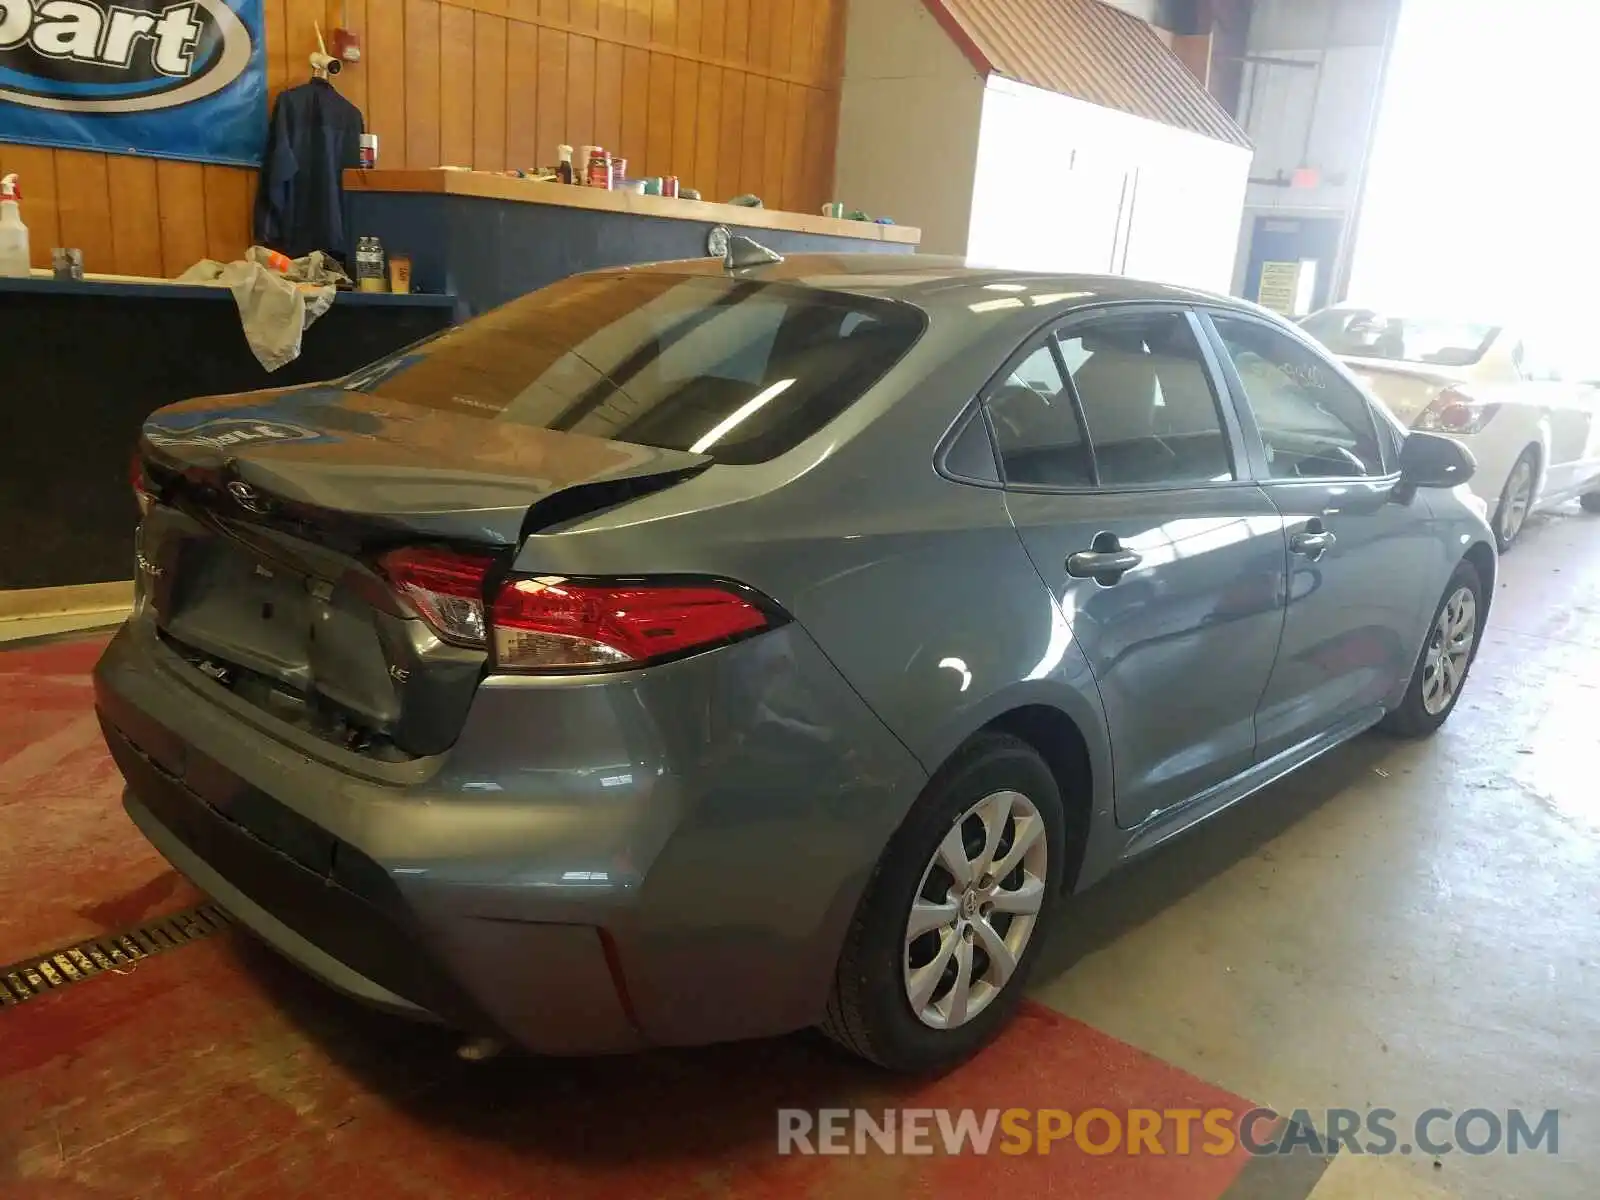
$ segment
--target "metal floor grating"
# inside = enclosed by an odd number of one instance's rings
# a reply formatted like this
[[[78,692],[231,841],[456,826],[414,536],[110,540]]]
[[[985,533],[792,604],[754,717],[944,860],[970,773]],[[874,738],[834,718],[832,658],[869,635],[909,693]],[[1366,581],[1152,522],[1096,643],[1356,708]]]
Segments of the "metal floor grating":
[[[10,1009],[27,1001],[108,972],[118,972],[144,959],[204,938],[230,927],[232,920],[217,904],[208,903],[149,921],[121,933],[101,935],[0,968],[0,1010]]]

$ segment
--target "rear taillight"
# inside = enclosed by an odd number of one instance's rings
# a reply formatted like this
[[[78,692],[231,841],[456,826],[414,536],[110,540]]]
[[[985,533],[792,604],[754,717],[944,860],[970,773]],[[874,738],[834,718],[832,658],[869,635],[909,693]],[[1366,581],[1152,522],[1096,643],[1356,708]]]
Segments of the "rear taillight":
[[[465,555],[439,550],[408,548],[390,552],[380,561],[384,572],[416,609],[419,615],[447,642],[483,648],[487,643],[484,597],[486,576],[493,561],[486,556]]]
[[[135,451],[130,464],[130,483],[141,517],[147,515],[154,502],[155,497],[149,483],[140,455]]]
[[[495,597],[492,620],[496,661],[500,667],[521,670],[551,670],[640,664],[726,641],[765,627],[769,622],[762,610],[740,593],[720,586],[637,583],[576,583],[565,579],[520,579],[508,580]]]
[[[730,641],[768,627],[772,622],[765,608],[748,592],[729,584],[639,580],[573,580],[562,577],[512,577],[500,584],[485,609],[490,558],[429,549],[402,549],[386,555],[381,562],[384,573],[442,639],[458,644],[492,649],[497,670],[539,672],[639,666]]]
[[[1498,411],[1499,404],[1481,402],[1456,389],[1444,389],[1419,416],[1414,424],[1416,429],[1447,434],[1474,434],[1481,430]]]

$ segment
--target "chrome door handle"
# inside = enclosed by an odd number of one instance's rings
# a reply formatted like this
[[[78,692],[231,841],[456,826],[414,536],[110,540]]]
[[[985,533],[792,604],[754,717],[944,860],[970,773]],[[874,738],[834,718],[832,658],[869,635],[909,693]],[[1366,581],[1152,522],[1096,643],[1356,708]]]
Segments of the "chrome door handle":
[[[1336,544],[1337,538],[1333,533],[1325,530],[1307,530],[1293,535],[1290,540],[1290,551],[1315,561]]]
[[[1066,568],[1070,576],[1081,578],[1093,578],[1103,583],[1115,583],[1127,571],[1142,563],[1142,555],[1130,549],[1117,548],[1113,549],[1080,551],[1070,555],[1066,561]]]

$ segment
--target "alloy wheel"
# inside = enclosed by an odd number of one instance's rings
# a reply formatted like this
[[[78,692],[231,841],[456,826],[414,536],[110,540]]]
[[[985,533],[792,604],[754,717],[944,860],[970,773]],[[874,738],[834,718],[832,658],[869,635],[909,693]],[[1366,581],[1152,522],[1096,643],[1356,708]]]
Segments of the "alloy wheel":
[[[1456,695],[1466,674],[1475,640],[1477,625],[1477,608],[1475,595],[1469,587],[1459,587],[1450,597],[1441,611],[1431,634],[1424,660],[1421,698],[1424,709],[1435,716],[1444,710]]]
[[[1524,456],[1514,467],[1506,489],[1504,504],[1500,520],[1500,532],[1502,543],[1509,545],[1518,535],[1526,520],[1531,503],[1533,483],[1533,470],[1531,462]]]
[[[924,1025],[937,1029],[954,1029],[973,1019],[1001,994],[1017,967],[1034,932],[1048,880],[1048,841],[1043,818],[1032,801],[1019,792],[1008,790],[990,793],[963,813],[937,847],[924,870],[906,924],[903,958],[904,991],[913,1011]]]

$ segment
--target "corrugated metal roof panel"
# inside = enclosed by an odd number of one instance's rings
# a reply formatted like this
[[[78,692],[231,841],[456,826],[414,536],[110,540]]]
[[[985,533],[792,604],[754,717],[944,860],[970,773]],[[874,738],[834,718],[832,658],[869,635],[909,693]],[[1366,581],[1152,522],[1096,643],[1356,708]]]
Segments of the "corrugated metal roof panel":
[[[981,73],[992,73],[1249,148],[1247,135],[1144,21],[1098,0],[924,0],[927,7]]]

